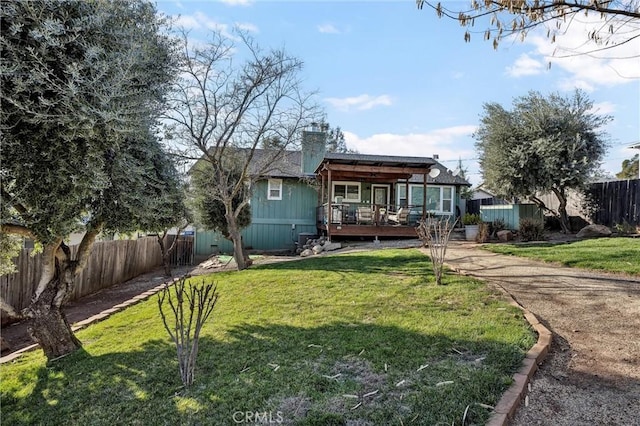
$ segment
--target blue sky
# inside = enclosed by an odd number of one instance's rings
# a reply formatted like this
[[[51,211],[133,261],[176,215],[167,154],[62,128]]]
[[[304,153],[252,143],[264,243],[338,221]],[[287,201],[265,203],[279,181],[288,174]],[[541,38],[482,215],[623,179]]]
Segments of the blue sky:
[[[262,47],[283,48],[304,61],[303,76],[307,90],[318,90],[317,100],[324,108],[329,124],[342,127],[348,146],[364,154],[431,156],[438,154],[441,162],[452,170],[461,158],[472,183],[477,185],[481,180],[472,134],[476,127],[485,102],[497,102],[508,108],[514,98],[534,89],[546,94],[556,91],[569,95],[577,86],[587,91],[598,112],[612,115],[614,119],[607,128],[612,144],[602,168],[614,174],[619,171],[623,160],[637,152],[626,147],[640,140],[640,40],[598,54],[598,58],[583,55],[564,58],[553,57],[554,49],[569,47],[590,48],[584,44],[589,26],[595,18],[586,18],[574,24],[552,45],[542,31],[530,33],[524,42],[505,39],[495,51],[491,42],[483,41],[482,34],[473,34],[470,44],[463,41],[464,30],[454,21],[438,18],[431,9],[417,10],[414,0],[378,1],[261,1],[242,0],[208,1],[158,1],[158,10],[169,15],[179,16],[178,24],[191,30],[190,36],[199,42],[205,41],[207,32],[213,29],[229,33],[236,25],[249,32]],[[443,3],[454,10],[466,6],[466,2]],[[631,59],[606,59],[605,54],[617,58],[636,56]],[[486,28],[479,24],[474,28],[480,31]]]

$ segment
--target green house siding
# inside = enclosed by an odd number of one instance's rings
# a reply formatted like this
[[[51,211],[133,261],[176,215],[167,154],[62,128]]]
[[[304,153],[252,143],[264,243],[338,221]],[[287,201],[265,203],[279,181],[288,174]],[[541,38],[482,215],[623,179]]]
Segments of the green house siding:
[[[255,185],[251,201],[252,217],[252,224],[242,232],[245,247],[257,250],[269,250],[294,249],[299,233],[316,233],[316,213],[315,209],[318,202],[318,196],[316,190],[298,179],[282,179],[282,200],[267,200],[267,181],[260,181]],[[196,256],[203,256],[210,255],[216,251],[225,252],[232,252],[232,244],[217,233],[210,231],[198,231],[196,237]]]

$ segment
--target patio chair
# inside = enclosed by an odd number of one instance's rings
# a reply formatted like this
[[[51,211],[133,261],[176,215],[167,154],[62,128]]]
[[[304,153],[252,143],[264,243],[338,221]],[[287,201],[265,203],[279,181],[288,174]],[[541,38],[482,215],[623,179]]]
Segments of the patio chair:
[[[409,212],[409,210],[405,208],[401,208],[396,212],[389,212],[387,216],[388,221],[397,224],[407,224],[407,220]]]
[[[373,212],[371,208],[369,207],[359,206],[361,207],[357,207],[356,216],[357,224],[362,224],[367,223],[369,224],[373,222]]]

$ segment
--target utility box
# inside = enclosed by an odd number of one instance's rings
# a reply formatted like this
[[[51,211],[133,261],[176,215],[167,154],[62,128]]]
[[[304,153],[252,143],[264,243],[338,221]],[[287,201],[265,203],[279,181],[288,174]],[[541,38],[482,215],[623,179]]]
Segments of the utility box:
[[[298,234],[298,247],[302,247],[306,244],[308,240],[313,239],[315,239],[319,236],[315,235],[317,234],[311,233],[302,232]]]

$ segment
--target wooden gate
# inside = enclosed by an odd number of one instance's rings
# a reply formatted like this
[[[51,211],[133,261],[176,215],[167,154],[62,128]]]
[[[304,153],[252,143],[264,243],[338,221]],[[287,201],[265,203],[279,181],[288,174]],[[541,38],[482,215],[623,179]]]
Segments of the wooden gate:
[[[178,240],[176,246],[171,254],[170,263],[173,266],[189,266],[194,264],[194,235],[168,235],[166,244],[169,248],[177,236]]]

